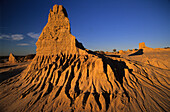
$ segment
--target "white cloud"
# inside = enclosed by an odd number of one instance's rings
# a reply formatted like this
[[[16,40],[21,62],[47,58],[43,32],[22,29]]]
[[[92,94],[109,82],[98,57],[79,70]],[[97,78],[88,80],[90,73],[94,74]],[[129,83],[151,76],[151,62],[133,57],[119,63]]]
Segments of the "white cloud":
[[[0,35],[0,39],[10,39],[10,35]]]
[[[24,39],[24,36],[21,34],[13,34],[15,35],[11,35],[12,40],[20,40]]]
[[[0,39],[11,40],[20,40],[24,39],[24,36],[21,34],[16,34],[10,35],[2,34],[1,36],[0,34]]]
[[[20,46],[28,46],[30,44],[24,43],[21,43],[16,45]]]
[[[32,38],[37,39],[38,39],[40,35],[40,33],[39,33],[30,32],[26,34]]]

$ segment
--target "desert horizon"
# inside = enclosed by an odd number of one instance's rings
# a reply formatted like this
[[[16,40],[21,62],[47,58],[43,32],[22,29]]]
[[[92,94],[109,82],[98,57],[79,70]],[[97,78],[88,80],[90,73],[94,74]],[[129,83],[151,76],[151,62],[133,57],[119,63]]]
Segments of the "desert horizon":
[[[154,2],[151,0],[146,1],[138,0],[140,1],[130,0],[129,2],[125,0],[121,1],[99,1],[95,0],[91,1],[83,1],[73,0],[73,2],[59,0],[57,1],[50,1],[44,0],[39,6],[39,1],[33,1],[35,0],[20,2],[18,1],[16,2],[8,0],[2,0],[2,20],[0,36],[0,56],[8,56],[11,52],[15,55],[19,55],[36,54],[36,46],[35,44],[39,37],[44,27],[48,21],[48,15],[54,4],[61,4],[66,8],[71,27],[70,32],[71,30],[72,35],[76,37],[78,41],[82,43],[84,46],[86,48],[93,51],[105,51],[112,52],[115,48],[117,51],[122,50],[126,51],[129,49],[138,49],[138,43],[144,42],[148,47],[155,48],[162,48],[170,46],[169,39],[169,4],[169,0],[161,1],[159,0]]]

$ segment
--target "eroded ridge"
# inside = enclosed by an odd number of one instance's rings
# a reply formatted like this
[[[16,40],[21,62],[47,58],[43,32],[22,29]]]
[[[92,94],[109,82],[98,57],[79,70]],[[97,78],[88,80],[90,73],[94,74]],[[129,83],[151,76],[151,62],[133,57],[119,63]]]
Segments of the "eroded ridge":
[[[60,54],[62,55],[50,56],[36,56],[32,62],[23,73],[23,74],[8,82],[3,82],[1,85],[2,94],[0,98],[1,98],[1,104],[9,98],[10,98],[10,101],[5,103],[11,105],[12,108],[7,108],[7,111],[36,111],[40,110],[47,111],[151,111],[155,110],[166,111],[169,109],[168,104],[169,101],[167,100],[169,91],[168,84],[168,79],[166,75],[170,72],[166,70],[156,69],[150,66],[144,67],[134,63],[130,63],[126,60],[122,61],[115,60],[107,57],[100,57],[92,55],[68,55]],[[15,104],[23,104],[17,106]],[[164,72],[164,75],[161,74]],[[8,85],[8,87],[4,86]],[[10,90],[10,92],[6,92]],[[38,61],[39,63],[35,62]]]
[[[21,75],[18,81],[16,82],[20,89],[20,98],[18,102],[23,101],[28,98],[30,98],[26,104],[31,106],[26,107],[26,110],[35,105],[40,103],[41,101],[46,100],[44,106],[50,108],[46,105],[50,104],[52,110],[62,111],[63,109],[68,111],[71,110],[91,110],[93,107],[93,111],[98,110],[98,111],[103,110],[107,111],[109,107],[110,99],[115,97],[119,94],[123,100],[127,100],[128,103],[128,99],[123,91],[122,85],[117,81],[115,75],[114,77],[114,72],[116,72],[116,67],[114,71],[108,63],[103,63],[102,59],[96,56],[86,55],[82,56],[76,55],[58,55],[56,56],[36,56],[32,62],[25,71],[24,70],[25,75]],[[122,97],[123,94],[126,97]],[[37,108],[39,107],[34,106]]]

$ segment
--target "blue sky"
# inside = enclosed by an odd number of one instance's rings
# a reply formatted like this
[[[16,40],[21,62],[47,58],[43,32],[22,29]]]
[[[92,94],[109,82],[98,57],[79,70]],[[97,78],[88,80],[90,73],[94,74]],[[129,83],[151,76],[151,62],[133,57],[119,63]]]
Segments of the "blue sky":
[[[71,31],[74,36],[87,48],[93,50],[98,50],[111,51],[115,48],[118,50],[125,50],[129,49],[138,48],[138,43],[145,42],[148,47],[156,48],[161,47],[165,47],[170,46],[170,0],[14,0],[1,0],[0,3],[0,55],[9,55],[10,51],[16,55],[23,55],[32,53],[36,53],[36,48],[35,44],[44,26],[46,25],[50,8],[55,4],[62,5],[66,8],[70,22],[71,26]]]

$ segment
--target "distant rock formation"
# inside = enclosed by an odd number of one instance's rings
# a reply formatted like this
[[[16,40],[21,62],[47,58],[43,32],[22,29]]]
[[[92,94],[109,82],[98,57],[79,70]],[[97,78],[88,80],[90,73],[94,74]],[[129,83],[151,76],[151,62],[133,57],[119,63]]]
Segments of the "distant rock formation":
[[[153,48],[147,47],[144,42],[140,43],[139,44],[139,49],[142,49],[153,50]]]
[[[36,54],[29,66],[19,75],[7,81],[0,84],[0,107],[6,112],[17,112],[24,111],[29,112],[33,111],[37,112],[41,111],[48,112],[81,112],[91,112],[89,111],[98,112],[122,112],[127,111],[131,112],[148,111],[157,111],[168,110],[168,102],[165,104],[168,93],[166,93],[168,88],[165,85],[162,94],[159,93],[159,87],[164,85],[163,84],[157,85],[160,79],[153,77],[149,74],[150,68],[145,69],[141,64],[121,58],[117,55],[118,59],[113,55],[108,56],[104,55],[104,52],[100,53],[95,53],[84,48],[82,44],[77,41],[70,31],[70,25],[65,8],[60,5],[54,5],[52,10],[51,10],[48,18],[48,22],[44,28],[36,44],[37,45]],[[161,103],[158,105],[159,97],[161,97]],[[156,79],[151,82],[150,79]],[[166,80],[164,76],[162,80]]]
[[[146,48],[146,46],[144,42],[140,43],[139,44],[139,49],[141,49]]]
[[[120,55],[121,54],[122,54],[126,53],[122,50],[119,50]]]
[[[12,53],[10,53],[9,57],[9,61],[7,62],[12,63],[17,63],[18,62]]]
[[[128,49],[127,52],[131,52],[133,50]]]

